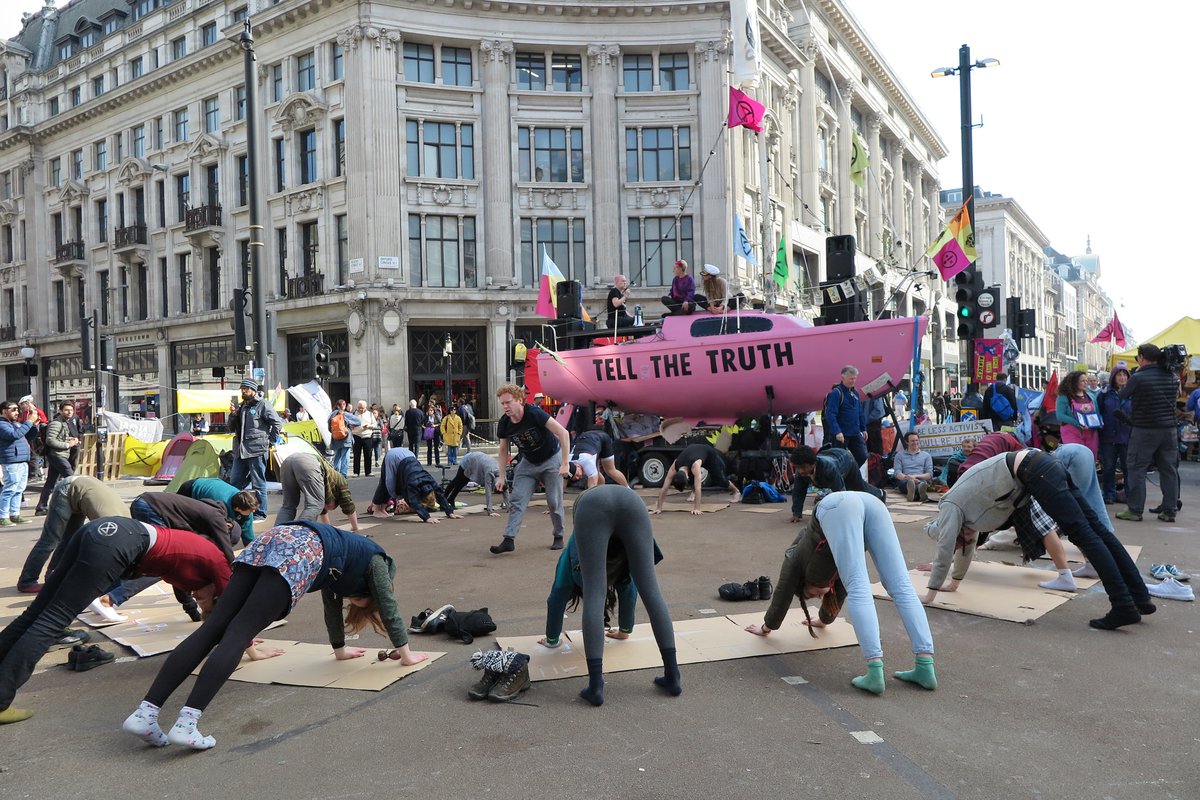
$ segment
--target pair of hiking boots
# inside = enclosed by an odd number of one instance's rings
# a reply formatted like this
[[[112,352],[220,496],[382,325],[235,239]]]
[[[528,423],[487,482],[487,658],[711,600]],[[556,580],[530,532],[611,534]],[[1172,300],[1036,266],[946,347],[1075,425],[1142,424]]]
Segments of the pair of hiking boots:
[[[473,700],[482,700],[486,699],[493,702],[508,702],[516,699],[522,693],[531,687],[531,682],[527,660],[514,673],[505,673],[495,672],[489,669],[485,669],[482,678],[468,689],[468,695]]]
[[[770,579],[766,576],[761,576],[757,579],[748,581],[744,583],[728,583],[719,587],[719,594],[722,599],[735,601],[744,600],[769,600],[774,592]]]

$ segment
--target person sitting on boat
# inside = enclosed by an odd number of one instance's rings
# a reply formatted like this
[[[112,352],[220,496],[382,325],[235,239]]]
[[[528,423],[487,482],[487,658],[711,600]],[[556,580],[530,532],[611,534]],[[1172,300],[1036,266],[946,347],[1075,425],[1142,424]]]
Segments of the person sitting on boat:
[[[626,276],[622,274],[614,276],[613,287],[608,294],[606,305],[607,314],[606,327],[611,329],[629,327],[634,325],[634,318],[628,314],[626,306],[629,289],[629,282]]]
[[[693,490],[689,500],[693,502],[692,515],[700,515],[703,478],[702,469],[708,470],[710,481],[715,485],[726,485],[730,493],[730,502],[739,502],[740,494],[736,486],[728,478],[725,471],[725,462],[720,452],[706,442],[687,445],[674,461],[667,473],[670,479],[664,479],[656,508],[651,514],[661,514],[667,492],[673,487],[680,492],[690,484]]]
[[[667,308],[669,314],[689,315],[693,313],[696,307],[695,296],[695,285],[693,279],[688,273],[688,263],[681,259],[674,262],[674,276],[669,294],[662,297],[662,302]]]
[[[720,269],[712,264],[705,264],[702,269],[702,294],[698,293],[694,297],[696,306],[714,314],[720,314],[730,310],[737,310],[743,297],[740,292],[737,296],[730,297],[727,281],[720,274]]]

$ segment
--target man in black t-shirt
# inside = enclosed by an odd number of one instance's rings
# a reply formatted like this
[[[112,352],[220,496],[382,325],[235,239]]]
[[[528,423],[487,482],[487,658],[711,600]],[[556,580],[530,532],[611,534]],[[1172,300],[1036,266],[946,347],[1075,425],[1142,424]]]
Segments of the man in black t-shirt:
[[[717,485],[726,485],[730,493],[730,502],[738,502],[740,495],[735,485],[727,477],[723,457],[712,445],[699,443],[688,445],[676,458],[664,479],[656,508],[651,514],[660,514],[666,497],[672,485],[681,491],[691,482],[693,491],[689,498],[693,503],[692,515],[701,515],[702,473],[702,469],[706,469],[712,482]]]
[[[568,475],[569,437],[565,429],[540,408],[524,402],[524,389],[513,384],[505,384],[496,391],[503,413],[498,424],[500,474],[496,481],[496,490],[503,493],[510,454],[510,442],[519,448],[522,458],[515,470],[512,490],[508,500],[509,517],[501,544],[489,547],[493,555],[515,551],[515,538],[520,528],[527,505],[539,480],[545,485],[546,499],[553,526],[552,550],[563,549],[564,516],[563,505],[563,478]]]
[[[613,440],[607,433],[597,430],[583,432],[577,436],[572,453],[570,467],[570,480],[587,479],[587,489],[598,485],[602,482],[596,462],[613,481],[623,486],[629,486],[625,476],[616,466]]]
[[[606,305],[607,318],[605,326],[611,330],[615,326],[620,329],[634,325],[634,319],[628,313],[626,309],[628,286],[628,279],[623,275],[617,275],[614,279],[614,286],[608,294]]]

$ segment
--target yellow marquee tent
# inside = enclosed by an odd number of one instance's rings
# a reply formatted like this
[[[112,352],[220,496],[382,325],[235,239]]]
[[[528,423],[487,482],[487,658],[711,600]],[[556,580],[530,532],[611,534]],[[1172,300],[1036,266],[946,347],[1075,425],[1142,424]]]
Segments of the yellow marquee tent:
[[[1175,344],[1183,344],[1191,355],[1200,355],[1200,320],[1190,317],[1183,317],[1169,327],[1157,334],[1141,341],[1144,343],[1150,343],[1160,346]],[[1130,369],[1137,365],[1136,358],[1137,348],[1135,347],[1127,351],[1113,354],[1109,359],[1109,368],[1113,369],[1120,365]]]

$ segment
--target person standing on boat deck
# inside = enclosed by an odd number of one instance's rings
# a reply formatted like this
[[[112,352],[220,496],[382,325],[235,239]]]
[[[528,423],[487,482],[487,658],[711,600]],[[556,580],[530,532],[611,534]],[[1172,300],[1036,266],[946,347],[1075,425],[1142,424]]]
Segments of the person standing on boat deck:
[[[688,273],[688,263],[681,259],[674,263],[674,276],[669,294],[662,297],[662,302],[667,308],[668,314],[689,315],[693,313],[696,307],[695,296],[695,285],[693,279]]]
[[[867,426],[864,406],[855,387],[859,371],[854,365],[846,365],[841,369],[841,382],[833,386],[824,403],[823,423],[826,439],[832,446],[849,450],[860,467],[867,461],[865,438]]]
[[[720,269],[713,264],[705,264],[702,269],[702,287],[703,293],[697,293],[694,297],[696,306],[714,314],[720,314],[730,310],[738,310],[742,296],[730,297],[726,280],[720,276]]]
[[[610,329],[617,328],[623,328],[633,326],[634,320],[627,312],[626,306],[629,284],[627,277],[621,273],[614,277],[613,288],[609,291],[606,303],[607,314],[606,327]]]

